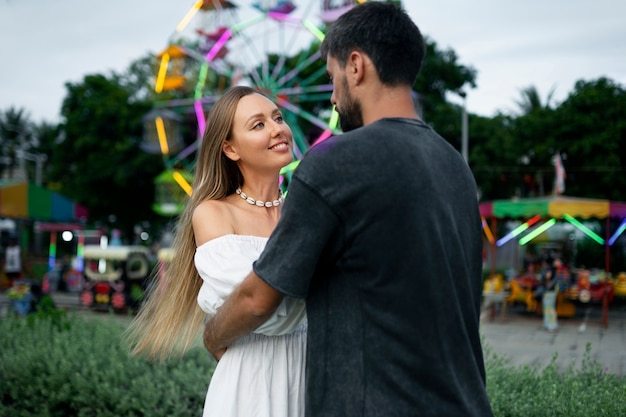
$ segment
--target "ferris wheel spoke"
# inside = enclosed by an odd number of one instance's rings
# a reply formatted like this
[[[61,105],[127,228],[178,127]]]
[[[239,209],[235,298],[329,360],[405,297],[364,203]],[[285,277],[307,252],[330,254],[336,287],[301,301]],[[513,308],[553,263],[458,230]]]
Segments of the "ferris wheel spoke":
[[[228,87],[235,85],[249,85],[265,93],[283,110],[283,114],[293,133],[293,153],[297,163],[310,146],[332,135],[341,133],[337,128],[336,115],[329,102],[334,87],[326,82],[325,67],[320,62],[319,42],[323,41],[325,34],[313,21],[320,18],[314,9],[320,2],[312,0],[293,0],[299,7],[293,14],[295,7],[269,9],[265,1],[243,19],[238,18],[239,7],[222,8],[223,0],[198,0],[176,29],[178,39],[169,38],[170,47],[179,47],[185,54],[162,56],[158,80],[163,86],[167,99],[155,106],[173,111],[183,123],[192,123],[196,128],[194,141],[189,140],[189,128],[178,128],[179,140],[175,142],[176,134],[161,134],[161,151],[165,167],[169,170],[186,171],[190,177],[196,161],[193,155],[198,151],[206,126],[206,118],[215,102]],[[177,185],[189,193],[189,181],[176,181]],[[180,122],[164,120],[162,127],[166,128]],[[153,134],[145,148],[155,149]],[[163,146],[170,144],[169,152],[163,152]],[[190,24],[193,18],[197,24],[195,28]],[[314,13],[317,18],[309,20]],[[186,37],[191,34],[197,38]],[[289,181],[288,173],[284,178]]]

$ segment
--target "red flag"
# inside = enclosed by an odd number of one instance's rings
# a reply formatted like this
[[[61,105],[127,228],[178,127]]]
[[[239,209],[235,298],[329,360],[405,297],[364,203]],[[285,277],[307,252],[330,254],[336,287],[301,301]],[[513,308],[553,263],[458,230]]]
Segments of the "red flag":
[[[553,161],[555,166],[555,172],[554,195],[561,195],[565,190],[565,185],[566,173],[562,161],[560,153],[558,153],[553,157]]]

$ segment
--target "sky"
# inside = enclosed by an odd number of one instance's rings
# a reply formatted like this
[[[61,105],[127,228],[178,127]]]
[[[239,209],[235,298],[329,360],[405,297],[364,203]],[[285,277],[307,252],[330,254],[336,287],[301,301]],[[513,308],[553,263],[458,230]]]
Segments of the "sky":
[[[614,0],[440,0],[436,1],[404,0],[404,6],[424,35],[435,41],[441,50],[454,49],[460,64],[473,67],[477,72],[477,88],[468,90],[466,102],[468,112],[489,117],[499,112],[516,113],[522,89],[535,86],[545,101],[551,91],[554,104],[566,99],[578,80],[593,80],[605,76],[626,87],[626,2]],[[71,0],[0,0],[0,112],[12,107],[24,108],[34,122],[59,122],[61,105],[66,93],[65,83],[80,83],[86,74],[106,74],[125,71],[131,62],[148,54],[155,54],[165,49],[176,27],[196,0],[109,0],[105,1]],[[322,0],[293,0],[298,6],[294,14],[318,23]],[[239,6],[237,17],[242,21],[257,14],[251,6],[253,0],[230,0]],[[207,16],[199,14],[189,23],[189,30],[196,27]],[[461,103],[461,98],[452,95],[449,100]]]

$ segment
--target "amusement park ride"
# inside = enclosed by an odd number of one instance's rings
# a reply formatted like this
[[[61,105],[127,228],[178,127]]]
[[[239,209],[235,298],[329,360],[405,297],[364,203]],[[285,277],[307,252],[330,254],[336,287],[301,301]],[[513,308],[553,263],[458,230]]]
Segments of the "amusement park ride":
[[[185,196],[190,194],[194,157],[205,128],[206,118],[213,104],[229,86],[248,85],[257,88],[272,98],[281,109],[294,134],[294,162],[283,169],[281,186],[285,189],[291,173],[308,147],[338,132],[336,115],[329,102],[333,86],[327,83],[324,64],[320,58],[319,47],[324,37],[323,27],[363,0],[261,0],[241,7],[229,0],[197,0],[186,13],[171,36],[166,47],[156,56],[158,63],[155,80],[155,91],[160,99],[155,107],[144,119],[144,138],[143,150],[163,155],[165,170],[155,181],[156,193],[154,211],[165,216],[174,216],[181,212]],[[194,125],[195,132],[184,134],[184,123]]]
[[[186,196],[191,195],[195,154],[202,139],[207,116],[213,104],[229,86],[249,85],[265,93],[279,106],[294,135],[293,163],[283,169],[281,179],[284,192],[291,173],[308,147],[338,132],[337,115],[330,107],[331,86],[328,82],[318,48],[325,35],[320,27],[331,22],[360,1],[356,0],[260,0],[245,9],[228,0],[197,0],[183,17],[163,50],[155,56],[158,62],[155,80],[155,92],[160,99],[144,119],[144,151],[162,155],[165,169],[155,180],[155,211],[164,216],[175,216],[182,210]],[[87,308],[123,311],[137,308],[150,281],[152,269],[149,265],[147,249],[140,246],[100,245],[86,245],[80,249],[84,260],[83,281],[80,296],[81,304]],[[172,257],[169,248],[163,248],[158,255],[159,277]]]

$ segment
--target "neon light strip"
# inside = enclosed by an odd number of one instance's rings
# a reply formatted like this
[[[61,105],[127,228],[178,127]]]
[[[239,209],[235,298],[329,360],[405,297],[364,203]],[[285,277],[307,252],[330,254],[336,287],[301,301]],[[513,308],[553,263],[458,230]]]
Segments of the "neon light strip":
[[[198,129],[198,136],[201,137],[203,136],[206,126],[205,116],[204,113],[201,101],[195,101],[194,103],[194,107],[197,119]]]
[[[332,134],[332,130],[328,129],[327,129],[313,142],[311,146],[314,146],[320,143],[329,138]]]
[[[336,110],[335,106],[333,106],[331,116],[329,123],[329,125],[330,129],[334,129],[333,130],[337,128],[339,120],[339,114]]]
[[[183,30],[192,18],[202,6],[204,2],[204,0],[198,0],[191,8],[176,27],[176,31],[179,32]]]
[[[526,222],[517,227],[497,241],[496,244],[499,247],[503,245],[509,241],[522,233],[526,230],[531,226],[539,221],[541,217],[537,215],[532,218]]]
[[[230,29],[227,29],[221,36],[219,39],[211,49],[206,56],[206,61],[212,61],[229,39],[233,33]]]
[[[233,33],[236,33],[247,26],[250,25],[257,23],[265,19],[265,15],[260,15],[256,17],[244,22],[239,23],[241,24],[234,25],[232,29]]]
[[[589,237],[595,241],[599,244],[604,245],[605,240],[598,235],[573,217],[568,214],[564,214],[563,217],[564,219],[576,227]]]
[[[481,217],[482,223],[482,227],[487,238],[491,244],[494,244],[495,243],[495,239],[484,217]]]
[[[56,241],[57,239],[56,232],[51,232],[50,235],[50,242],[49,251],[48,266],[49,270],[50,270],[54,269],[56,261],[56,254],[57,248]]]
[[[166,136],[163,119],[159,116],[155,118],[155,121],[156,127],[162,154],[166,155],[169,153],[169,149]]]
[[[197,100],[201,99],[203,94],[203,90],[205,85],[209,67],[208,63],[204,62],[203,63],[199,72],[198,81],[194,93],[194,98]]]
[[[309,21],[305,19],[302,22],[305,27],[320,41],[323,41],[325,38],[325,33]]]
[[[551,227],[558,222],[553,218],[548,221],[531,232],[519,240],[519,245],[522,246],[529,242]]]
[[[192,188],[188,182],[185,179],[179,172],[174,172],[172,175],[174,179],[181,187],[187,194],[189,196],[191,196],[192,192]]]
[[[275,12],[271,11],[267,11],[267,16],[273,19],[278,21],[282,21],[289,20],[290,15],[285,13]]]
[[[155,86],[155,92],[160,93],[162,92],[166,76],[170,56],[168,53],[164,53],[161,62]]]
[[[84,233],[80,232],[79,232],[78,236],[77,251],[76,266],[76,270],[79,272],[83,272],[84,268],[84,245],[85,237]]]
[[[612,235],[608,242],[608,246],[612,246],[619,237],[626,229],[626,219],[624,219],[621,224],[618,228],[616,232]]]

